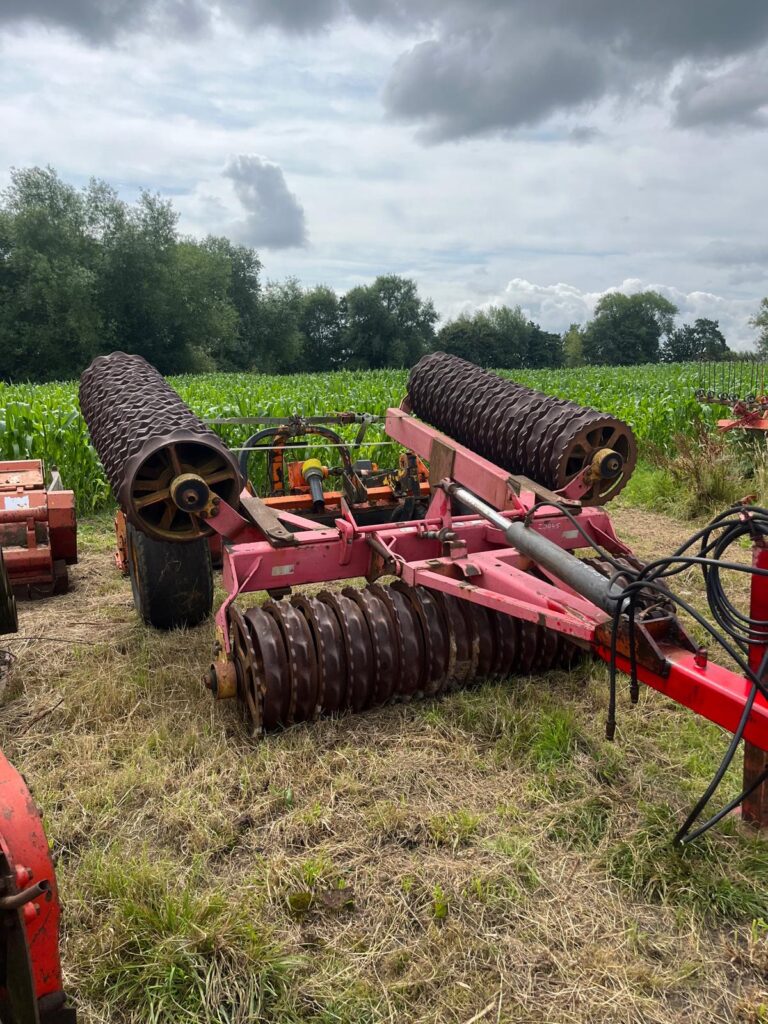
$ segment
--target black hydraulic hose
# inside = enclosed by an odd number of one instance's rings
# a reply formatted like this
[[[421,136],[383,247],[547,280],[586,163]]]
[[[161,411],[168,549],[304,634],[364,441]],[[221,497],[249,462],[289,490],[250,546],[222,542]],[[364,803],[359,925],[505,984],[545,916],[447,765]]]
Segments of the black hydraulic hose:
[[[768,537],[768,509],[737,505],[716,516],[707,526],[698,531],[670,556],[646,565],[624,589],[614,611],[610,658],[610,690],[606,734],[612,739],[616,725],[617,655],[617,634],[622,613],[628,616],[631,694],[637,693],[637,664],[633,641],[635,617],[640,596],[654,590],[694,619],[732,658],[752,685],[735,732],[711,781],[676,834],[675,840],[684,845],[702,835],[738,805],[768,778],[768,768],[722,808],[695,830],[690,831],[722,781],[738,749],[758,692],[768,701],[768,686],[764,678],[768,669],[768,647],[755,671],[746,659],[751,643],[768,643],[768,621],[754,618],[741,612],[728,597],[722,584],[721,571],[725,569],[768,577],[768,570],[724,560],[723,556],[732,545],[748,534],[752,537]],[[701,566],[709,607],[716,625],[710,622],[687,602],[662,586],[661,581],[696,565]],[[699,541],[698,554],[686,554]]]

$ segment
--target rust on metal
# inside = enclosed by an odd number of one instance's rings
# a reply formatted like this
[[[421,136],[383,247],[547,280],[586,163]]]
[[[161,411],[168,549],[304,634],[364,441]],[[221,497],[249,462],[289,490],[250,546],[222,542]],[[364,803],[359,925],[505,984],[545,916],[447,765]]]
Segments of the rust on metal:
[[[156,369],[139,356],[119,352],[96,358],[80,377],[80,404],[91,438],[119,504],[133,526],[157,540],[190,541],[211,532],[203,517],[175,501],[172,493],[176,479],[193,474],[202,480],[213,496],[236,506],[243,485],[237,460],[220,438],[192,412]],[[186,498],[192,492],[187,488],[181,491]]]
[[[289,712],[291,697],[291,687],[288,660],[282,636],[276,620],[261,608],[250,608],[245,614],[254,648],[257,686],[260,695],[264,729],[269,730],[290,724]]]
[[[571,664],[580,650],[553,631],[451,596],[396,580],[386,587],[376,584],[265,603],[242,614],[232,605],[228,611],[237,695],[255,734],[314,719],[319,716],[361,711],[416,697],[438,697],[450,691],[484,681]]]
[[[330,606],[336,614],[340,624],[345,649],[347,670],[347,685],[342,708],[360,711],[368,707],[372,690],[372,662],[373,656],[370,632],[363,612],[353,600],[343,594],[324,591],[318,595],[319,599]]]
[[[621,420],[562,399],[556,399],[482,369],[459,358],[438,351],[422,358],[411,371],[408,386],[409,403],[415,414],[463,445],[520,478],[517,485],[527,488],[528,478],[545,501],[584,473],[585,492],[579,497],[583,505],[599,505],[618,493],[627,482],[636,462],[637,446],[630,427]],[[436,451],[439,473],[448,456]]]
[[[288,656],[291,692],[291,698],[288,715],[289,721],[306,721],[315,718],[317,702],[317,682],[318,672],[314,644],[308,621],[292,603],[282,601],[267,601],[263,607],[265,611],[277,620],[282,634]]]
[[[343,590],[343,594],[357,604],[369,627],[372,649],[370,704],[385,704],[395,688],[400,668],[400,652],[392,626],[391,616],[388,609],[374,590],[348,587]]]

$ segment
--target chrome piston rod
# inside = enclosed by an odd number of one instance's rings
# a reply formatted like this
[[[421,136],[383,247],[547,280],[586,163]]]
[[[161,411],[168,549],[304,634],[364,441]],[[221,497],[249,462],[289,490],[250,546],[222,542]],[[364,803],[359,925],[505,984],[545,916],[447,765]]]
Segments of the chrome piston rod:
[[[580,595],[609,614],[614,614],[621,590],[589,565],[519,521],[511,522],[498,511],[458,484],[447,483],[442,485],[447,493],[489,522],[503,533],[510,545],[551,573]]]

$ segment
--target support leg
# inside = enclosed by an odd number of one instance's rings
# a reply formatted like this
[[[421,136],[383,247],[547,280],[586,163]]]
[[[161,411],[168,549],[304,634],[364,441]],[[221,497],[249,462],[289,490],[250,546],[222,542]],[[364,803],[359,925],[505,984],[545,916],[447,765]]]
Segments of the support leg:
[[[768,828],[768,780],[757,787],[754,792],[743,801],[741,811],[743,820],[761,828]],[[743,785],[745,789],[768,767],[768,753],[745,740],[744,750]],[[753,575],[751,581],[751,601],[750,614],[753,619],[762,623],[768,622],[768,577]],[[749,658],[750,666],[755,672],[760,669],[766,649],[766,642],[750,644]],[[753,553],[753,565],[760,570],[768,569],[768,550],[761,541],[756,541]]]
[[[742,808],[742,820],[761,828],[768,828],[768,780],[758,786],[754,792],[743,801]],[[746,741],[744,745],[744,758],[743,781],[744,788],[748,787],[768,766],[768,753]]]

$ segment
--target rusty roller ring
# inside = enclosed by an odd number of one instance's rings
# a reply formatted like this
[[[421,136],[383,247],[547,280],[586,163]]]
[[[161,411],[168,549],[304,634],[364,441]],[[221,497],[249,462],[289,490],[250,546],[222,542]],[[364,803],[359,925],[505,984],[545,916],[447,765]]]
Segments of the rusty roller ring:
[[[238,700],[255,736],[263,731],[263,718],[262,707],[263,697],[258,684],[256,657],[250,630],[243,615],[234,605],[230,605],[228,612],[232,645],[232,654],[236,671]]]
[[[474,675],[469,682],[473,683],[489,679],[497,657],[495,647],[495,629],[491,621],[489,611],[477,603],[467,601],[465,611],[472,621],[474,634],[477,638],[477,658]]]
[[[540,671],[548,671],[555,665],[560,651],[559,634],[553,630],[539,625],[539,649],[537,667]]]
[[[286,601],[267,601],[263,607],[265,611],[276,619],[282,632],[288,654],[291,690],[291,701],[288,720],[290,724],[311,720],[315,717],[317,705],[317,659],[313,639],[307,620],[296,607]]]
[[[365,591],[377,600],[381,605],[388,624],[389,633],[395,652],[393,656],[397,666],[396,670],[388,677],[380,674],[379,702],[383,704],[394,699],[400,686],[404,667],[404,642],[400,618],[396,609],[389,589],[376,584],[366,586]]]
[[[432,591],[432,597],[439,608],[441,617],[445,626],[445,636],[447,655],[443,690],[447,691],[455,689],[457,685],[457,676],[464,670],[459,665],[459,649],[466,647],[467,640],[466,632],[463,628],[463,618],[459,624],[454,616],[454,610],[447,596],[438,591]],[[457,633],[457,627],[461,631]]]
[[[539,648],[539,628],[537,624],[524,620],[520,620],[520,628],[521,650],[519,666],[519,672],[523,675],[530,675],[536,666]]]
[[[370,697],[370,706],[385,704],[391,694],[400,669],[400,654],[395,633],[392,628],[390,613],[378,596],[367,587],[362,589],[347,587],[341,593],[357,603],[366,620],[370,632],[373,652],[372,667],[372,683]]]
[[[495,613],[498,621],[499,658],[497,664],[497,675],[503,679],[515,673],[518,668],[520,653],[520,628],[518,620],[511,616],[501,613]]]
[[[337,616],[341,629],[345,651],[347,670],[347,685],[343,700],[343,709],[361,710],[368,706],[372,689],[372,644],[370,634],[366,620],[358,605],[348,597],[328,591],[322,591],[317,598],[330,607]]]
[[[408,601],[422,638],[422,652],[421,671],[417,693],[418,696],[432,695],[436,690],[434,666],[439,660],[441,655],[433,650],[433,645],[436,639],[432,620],[427,618],[427,609],[421,599],[419,591],[423,588],[408,585],[400,580],[395,580],[390,585],[390,590],[401,595]]]
[[[430,696],[442,693],[448,685],[448,671],[450,663],[450,644],[447,624],[442,611],[442,606],[436,598],[435,593],[426,588],[420,586],[414,588],[424,609],[424,622],[430,635],[431,661],[429,676],[424,693]]]
[[[260,607],[247,609],[245,616],[250,632],[256,660],[255,664],[258,692],[262,695],[263,727],[268,730],[289,724],[288,715],[291,699],[290,669],[283,637],[276,620]]]
[[[330,608],[318,599],[298,595],[291,598],[291,602],[306,618],[313,638],[317,661],[317,695],[316,700],[317,714],[331,714],[340,710],[346,690],[347,672],[341,628],[336,616]]]
[[[425,671],[425,643],[423,630],[417,613],[412,603],[405,594],[393,586],[383,588],[387,595],[399,623],[401,650],[401,676],[393,696],[403,700],[409,700],[422,690]]]

